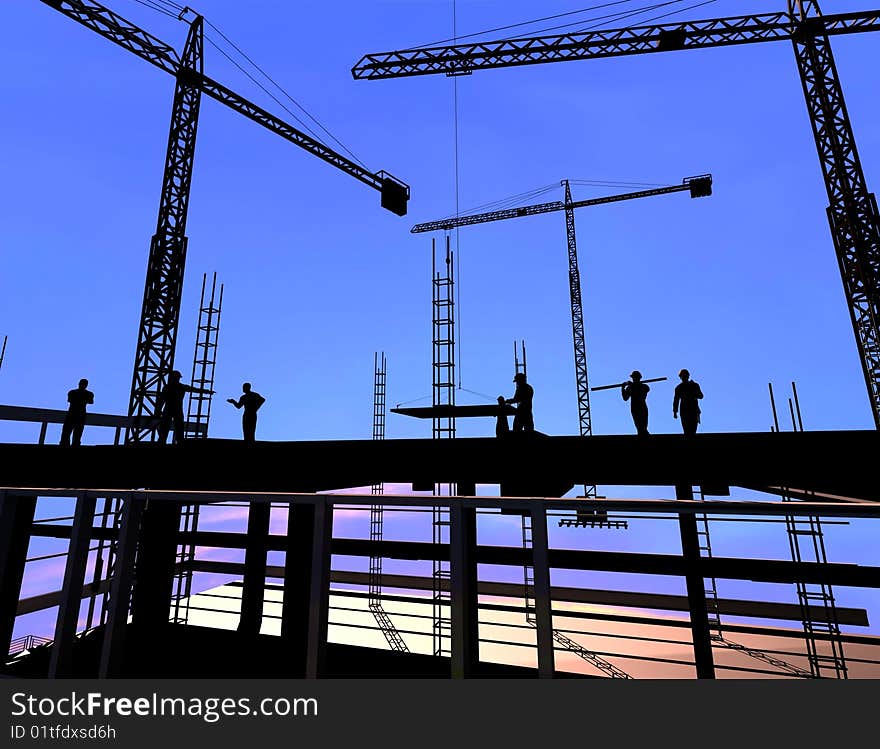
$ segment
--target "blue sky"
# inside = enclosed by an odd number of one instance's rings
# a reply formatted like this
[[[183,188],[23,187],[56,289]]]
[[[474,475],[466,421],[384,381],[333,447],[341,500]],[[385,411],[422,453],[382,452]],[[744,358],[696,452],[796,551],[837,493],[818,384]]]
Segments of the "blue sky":
[[[713,173],[715,195],[697,201],[680,194],[581,210],[576,216],[591,384],[621,381],[635,367],[648,376],[669,376],[650,394],[652,432],[679,431],[671,415],[672,386],[679,368],[688,367],[704,388],[703,431],[766,431],[770,424],[768,380],[782,393],[796,379],[807,429],[866,429],[873,423],[825,213],[827,201],[790,43],[482,71],[458,80],[459,202],[462,210],[566,178],[676,184],[685,176]],[[266,397],[257,435],[265,439],[358,439],[371,435],[373,351],[384,350],[388,358],[388,405],[430,396],[430,236],[409,234],[412,224],[449,215],[456,206],[453,80],[442,76],[355,82],[348,71],[362,55],[451,37],[452,2],[214,2],[197,7],[374,170],[386,169],[413,187],[409,215],[401,219],[379,208],[379,194],[211,100],[203,100],[188,225],[189,247],[176,366],[190,376],[201,273],[215,271],[226,285],[211,435],[239,437],[241,413],[224,403],[247,379]],[[155,225],[173,87],[172,78],[35,0],[12,0],[0,9],[6,40],[1,49],[2,137],[0,335],[10,336],[0,380],[0,403],[64,409],[66,391],[87,376],[96,395],[94,411],[126,412],[148,247]],[[512,394],[512,341],[526,340],[537,428],[552,435],[577,433],[564,223],[562,213],[463,229],[459,236],[459,358],[462,387],[492,397]],[[835,37],[833,45],[869,188],[880,180],[875,36]],[[458,32],[466,33],[578,8],[568,0],[460,0],[456,5]],[[180,50],[187,26],[128,0],[112,0],[113,9]],[[594,433],[632,433],[628,409],[614,391],[593,396]],[[208,44],[205,72],[274,112],[279,109]],[[695,18],[784,10],[784,0],[718,1],[681,16]],[[389,414],[387,437],[429,437],[430,424]],[[2,440],[34,441],[38,427],[3,424]],[[491,419],[459,424],[461,435],[491,435]],[[822,3],[826,12],[872,8],[870,0]],[[575,200],[602,193],[575,185]],[[105,438],[87,429],[85,442]]]
[[[672,377],[686,365],[705,391],[703,429],[713,431],[765,430],[770,425],[766,383],[797,380],[808,428],[870,428],[870,411],[824,212],[826,199],[790,44],[776,44],[488,71],[459,79],[460,206],[464,209],[567,178],[677,183],[682,177],[710,171],[716,180],[714,197],[694,201],[676,195],[581,210],[577,222],[591,383],[618,382],[634,368],[671,379],[651,392],[652,429],[670,432]],[[412,224],[455,212],[452,80],[441,76],[371,82],[352,80],[349,69],[362,54],[444,38],[451,33],[452,5],[445,2],[317,3],[210,3],[200,9],[371,167],[389,170],[413,186],[410,215],[401,219],[379,208],[377,193],[212,101],[203,102],[188,228],[190,241],[176,364],[189,376],[201,272],[217,270],[226,287],[216,386],[225,399],[246,379],[269,400],[261,415],[260,436],[271,439],[361,438],[370,435],[373,350],[387,351],[389,404],[430,395],[430,237],[408,233]],[[5,150],[0,215],[4,227],[0,332],[10,338],[0,382],[0,402],[63,408],[66,390],[87,376],[96,394],[95,409],[120,413],[126,410],[149,239],[154,230],[173,84],[171,78],[35,0],[15,0],[2,8],[3,24],[14,31],[2,49]],[[563,217],[551,215],[464,229],[460,235],[460,362],[463,387],[490,395],[511,392],[512,340],[526,339],[538,429],[558,435],[577,431]],[[869,61],[877,39],[863,35],[835,39],[834,46],[869,186],[878,174],[877,96]],[[558,2],[458,2],[460,34],[579,7]],[[187,27],[129,0],[117,0],[113,8],[179,49]],[[594,431],[626,434],[632,430],[627,408],[613,392],[594,395]],[[205,70],[261,104],[266,98],[209,45]],[[777,8],[762,3],[720,1],[685,15],[698,18]],[[213,435],[237,436],[240,414],[220,400],[214,411]],[[388,437],[424,436],[426,424],[389,416]],[[461,425],[464,433],[491,434],[491,423]],[[600,193],[575,187],[576,199]],[[871,6],[854,0],[844,10]]]

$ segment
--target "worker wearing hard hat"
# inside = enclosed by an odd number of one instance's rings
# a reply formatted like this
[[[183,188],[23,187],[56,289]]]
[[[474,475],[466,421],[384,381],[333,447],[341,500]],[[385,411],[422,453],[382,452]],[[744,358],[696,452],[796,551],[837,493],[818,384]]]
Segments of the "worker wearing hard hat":
[[[173,429],[173,444],[181,444],[184,440],[185,425],[183,409],[183,401],[186,393],[214,394],[213,390],[207,389],[185,384],[181,381],[182,375],[180,371],[174,370],[170,375],[167,383],[162,390],[158,400],[158,411],[160,418],[158,428],[157,440],[161,444],[165,444],[169,433]]]
[[[513,425],[512,429],[513,433],[521,432],[528,433],[534,432],[534,425],[532,408],[533,396],[534,392],[532,386],[528,384],[525,373],[520,372],[516,374],[513,381],[516,385],[515,393],[513,397],[506,400],[508,404],[517,404],[516,413],[514,417]]]
[[[681,416],[681,423],[684,434],[689,436],[696,434],[701,412],[698,401],[704,397],[699,384],[690,379],[690,372],[686,369],[682,369],[679,374],[681,381],[675,388],[673,406],[673,417],[678,418],[679,411]]]
[[[630,400],[632,417],[638,434],[642,436],[648,435],[648,409],[646,399],[650,389],[648,385],[642,382],[642,374],[636,370],[630,374],[631,381],[621,384],[621,393],[624,401]]]

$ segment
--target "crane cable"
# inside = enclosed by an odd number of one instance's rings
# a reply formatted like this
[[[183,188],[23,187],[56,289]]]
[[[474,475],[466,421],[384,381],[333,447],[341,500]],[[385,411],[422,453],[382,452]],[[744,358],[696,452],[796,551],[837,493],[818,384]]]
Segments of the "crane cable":
[[[456,42],[462,39],[466,39],[506,30],[523,26],[527,26],[547,20],[551,20],[562,17],[574,15],[607,7],[624,4],[634,0],[616,0],[616,2],[608,2],[578,10],[570,11],[527,21],[501,26],[452,38],[443,39],[428,43],[415,46],[411,49],[418,49],[443,44],[452,41]]]
[[[621,9],[617,11],[534,30],[530,33],[534,35],[575,26],[581,26],[586,23],[595,25],[580,28],[572,33],[577,33],[603,25],[607,22],[626,19],[664,7],[681,3],[687,0],[667,0],[649,5],[641,6],[637,8]],[[497,32],[525,26],[531,26],[544,21],[586,13],[592,11],[630,3],[635,0],[616,0],[576,10],[556,14],[517,23],[500,26],[456,37],[439,40],[429,43],[414,46],[409,49],[421,49],[443,44],[452,41],[456,43],[460,40],[483,36]],[[685,11],[717,0],[707,0],[687,8],[676,9],[667,15]],[[648,22],[655,19],[647,19],[640,22]]]
[[[458,91],[458,76],[453,76],[453,95],[454,145],[455,203],[456,219],[460,213],[459,143]],[[458,388],[461,389],[462,378],[461,374],[462,368],[461,343],[461,316],[460,235],[460,229],[456,226],[455,241],[456,254],[455,258],[456,268],[456,282],[459,286],[456,296],[458,307],[456,311],[456,317],[458,321],[458,332],[456,336],[456,344],[458,348],[456,367],[458,378]],[[457,37],[457,15],[456,0],[452,0],[453,22],[453,36]]]
[[[370,171],[360,158],[314,116],[282,86],[248,55],[217,26],[208,19],[203,17],[205,22],[232,48],[291,102],[322,131],[357,163],[362,167]],[[245,75],[289,115],[310,135],[318,142],[324,140],[313,129],[279,99],[218,44],[209,34],[205,34],[206,40],[240,71]],[[188,6],[182,5],[174,0],[133,0],[167,16],[182,20],[187,12],[195,12]]]

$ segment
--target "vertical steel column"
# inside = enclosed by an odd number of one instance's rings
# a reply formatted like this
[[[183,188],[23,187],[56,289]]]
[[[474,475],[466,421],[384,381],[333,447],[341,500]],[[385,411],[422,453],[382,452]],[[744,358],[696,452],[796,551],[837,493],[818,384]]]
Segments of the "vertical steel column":
[[[266,571],[271,513],[271,504],[267,502],[255,502],[251,501],[249,509],[241,603],[241,611],[238,632],[246,634],[257,635],[260,631],[264,604]]]
[[[129,499],[124,501],[120,527],[116,547],[116,553],[109,600],[106,604],[106,618],[99,669],[99,678],[105,678],[119,676],[124,664],[125,639],[134,574],[134,565],[141,520],[146,502],[141,499]]]
[[[682,549],[682,557],[685,564],[685,573],[697,678],[706,679],[715,679],[709,620],[703,576],[701,570],[701,560],[699,539],[695,514],[691,512],[679,512],[679,524]],[[691,485],[676,485],[676,500],[693,500],[693,490]]]
[[[96,505],[96,498],[82,492],[77,498],[74,515],[59,608],[56,620],[54,640],[51,651],[48,678],[59,678],[72,676],[73,654],[72,652],[81,602],[90,544],[92,524]]]
[[[332,526],[333,522],[333,505],[329,500],[323,501],[319,500],[314,507],[314,517],[309,600],[309,612],[305,678],[317,678],[325,675],[329,618],[329,600],[330,594]]]
[[[289,502],[288,507],[288,520],[284,569],[281,627],[282,644],[290,667],[289,673],[292,678],[303,678],[306,670],[309,617],[311,566],[313,553],[315,504]]]
[[[36,506],[37,498],[4,492],[0,496],[0,655],[5,659],[11,643],[31,532]]]
[[[476,557],[476,508],[464,508],[459,501],[450,507],[450,535],[451,645],[451,677],[456,678],[466,678],[476,675],[479,662],[479,631],[478,627],[479,607],[477,588],[478,580]]]
[[[137,574],[132,599],[132,620],[134,624],[158,628],[168,624],[171,614],[181,503],[170,499],[149,499],[144,513],[139,536],[139,546],[137,554]]]
[[[174,97],[156,233],[151,241],[128,414],[133,418],[127,434],[128,443],[149,440],[154,433],[159,397],[173,366],[187,247],[186,224],[201,95],[200,81],[203,70],[203,23],[201,15],[196,17],[192,22],[181,60]]]
[[[550,584],[549,547],[546,510],[539,502],[533,502],[530,512],[531,518],[532,561],[533,571],[534,618],[537,633],[538,677],[543,678],[553,678],[555,669],[554,640],[552,618],[552,609]]]

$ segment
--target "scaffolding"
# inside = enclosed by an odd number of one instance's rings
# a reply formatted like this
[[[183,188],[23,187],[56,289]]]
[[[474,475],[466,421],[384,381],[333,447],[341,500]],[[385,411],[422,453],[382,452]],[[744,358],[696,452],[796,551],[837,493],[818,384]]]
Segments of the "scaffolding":
[[[455,321],[454,256],[450,246],[450,238],[448,233],[445,239],[445,268],[442,274],[437,268],[436,243],[432,238],[432,406],[455,405]],[[434,655],[450,655],[449,638],[451,623],[449,608],[450,600],[450,562],[446,560],[432,560],[432,651]],[[432,509],[432,540],[434,544],[450,544],[450,514],[448,505],[434,505]],[[432,421],[432,438],[437,439],[455,439],[456,424],[454,415],[435,416]],[[434,485],[433,489],[434,496],[452,496],[456,494],[456,484]]]
[[[191,376],[191,384],[200,390],[192,391],[188,395],[186,439],[207,438],[212,399],[224,287],[222,283],[217,294],[217,275],[214,271],[209,299],[206,295],[207,273],[203,274],[197,330]],[[186,624],[189,614],[189,603],[192,585],[192,565],[195,555],[195,544],[183,544],[178,547],[175,567],[172,622]],[[186,534],[198,530],[199,504],[184,504],[180,512],[180,530]],[[200,430],[195,427],[204,425],[204,429]]]
[[[393,650],[401,652],[410,652],[409,648],[385,610],[382,603],[382,556],[373,553],[369,560],[369,608],[389,646]],[[385,440],[386,391],[386,381],[387,371],[385,354],[374,353],[374,388],[372,436],[373,440]],[[372,504],[370,508],[370,542],[380,542],[383,538],[384,508],[382,504]],[[384,484],[380,482],[371,485],[371,495],[378,496],[384,494]]]

